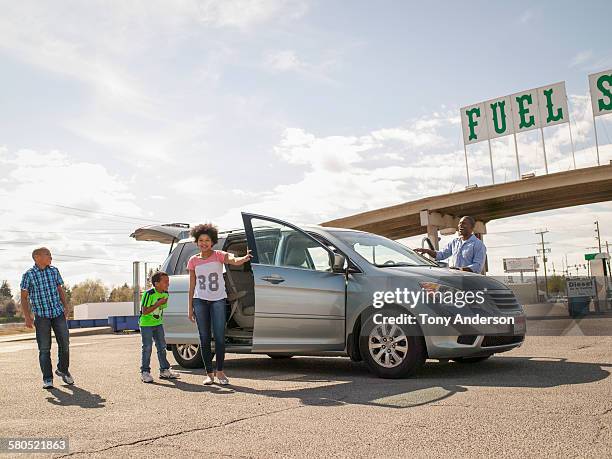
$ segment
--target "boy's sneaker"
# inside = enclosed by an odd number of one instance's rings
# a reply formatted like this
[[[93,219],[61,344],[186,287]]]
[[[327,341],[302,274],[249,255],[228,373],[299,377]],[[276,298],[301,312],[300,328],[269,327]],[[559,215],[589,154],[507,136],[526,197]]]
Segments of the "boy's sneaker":
[[[175,379],[179,378],[179,375],[178,374],[173,372],[168,369],[165,369],[160,371],[160,378],[163,379]]]
[[[214,382],[214,377],[208,376],[208,374],[204,380],[203,384],[206,385],[212,385]]]
[[[218,380],[220,385],[229,385],[230,383],[229,379],[224,375],[218,378]]]
[[[45,379],[43,382],[43,388],[46,389],[52,389],[53,387],[53,379]]]
[[[69,385],[73,385],[74,383],[74,381],[72,377],[69,372],[65,373],[61,372],[60,370],[56,370],[55,373],[57,375],[61,377],[65,384]]]
[[[149,372],[142,372],[141,375],[141,380],[145,383],[152,383],[154,380]]]

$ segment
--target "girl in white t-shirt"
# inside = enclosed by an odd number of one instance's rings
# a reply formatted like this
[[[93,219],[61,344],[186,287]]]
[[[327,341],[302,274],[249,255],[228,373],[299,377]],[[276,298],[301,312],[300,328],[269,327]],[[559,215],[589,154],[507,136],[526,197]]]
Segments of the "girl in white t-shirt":
[[[189,258],[187,266],[190,275],[188,316],[190,320],[197,323],[200,340],[200,346],[207,376],[204,381],[205,385],[213,384],[216,375],[220,384],[225,385],[230,383],[224,373],[223,368],[225,353],[226,292],[223,274],[224,264],[241,265],[252,259],[249,249],[244,257],[236,257],[232,254],[219,250],[211,249],[218,242],[218,230],[213,224],[204,224],[195,226],[190,232],[201,252]],[[211,324],[215,338],[216,372],[212,371]]]

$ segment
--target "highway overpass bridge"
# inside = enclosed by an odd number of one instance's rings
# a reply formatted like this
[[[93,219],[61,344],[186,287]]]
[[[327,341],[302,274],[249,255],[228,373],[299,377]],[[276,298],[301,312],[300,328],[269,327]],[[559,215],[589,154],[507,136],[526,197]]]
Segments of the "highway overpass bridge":
[[[464,215],[472,215],[477,221],[476,234],[481,235],[486,233],[486,223],[492,220],[542,211],[612,200],[612,164],[543,175],[501,184],[490,185],[444,195],[435,196],[345,217],[322,223],[325,226],[357,229],[383,235],[392,239],[398,239],[427,233],[434,244],[438,249],[438,231],[447,234],[456,229],[459,218]]]

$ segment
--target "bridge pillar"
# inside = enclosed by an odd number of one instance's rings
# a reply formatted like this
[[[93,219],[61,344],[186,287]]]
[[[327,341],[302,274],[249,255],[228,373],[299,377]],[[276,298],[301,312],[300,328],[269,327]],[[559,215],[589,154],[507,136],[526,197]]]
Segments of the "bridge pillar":
[[[485,223],[481,221],[477,221],[474,230],[474,235],[484,243],[484,236],[486,233],[486,225]],[[485,260],[485,263],[482,272],[482,274],[486,274],[487,271],[488,273],[488,255]],[[486,248],[486,243],[485,246]]]
[[[439,234],[438,236],[439,227],[435,225],[431,224],[427,225],[427,235],[428,237],[431,241],[434,247],[434,250],[439,250]]]

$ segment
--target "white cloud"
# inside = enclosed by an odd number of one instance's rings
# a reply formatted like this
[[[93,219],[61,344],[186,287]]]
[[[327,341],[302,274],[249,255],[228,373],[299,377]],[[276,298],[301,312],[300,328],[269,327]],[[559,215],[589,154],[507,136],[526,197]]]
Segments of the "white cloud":
[[[266,22],[279,17],[283,18],[294,19],[302,16],[307,11],[307,5],[305,1],[295,0],[206,0],[201,3],[200,7],[201,13],[200,18],[204,23],[211,24],[218,27],[229,27],[244,28]]]
[[[455,116],[445,117],[437,115],[434,121],[423,118],[402,127],[375,130],[363,136],[337,136],[319,137],[300,128],[290,128],[285,130],[279,143],[274,150],[280,160],[288,164],[304,168],[300,181],[290,184],[275,185],[271,190],[245,196],[249,199],[239,208],[232,208],[218,219],[221,223],[231,226],[238,224],[237,218],[240,210],[247,209],[251,211],[285,218],[295,222],[319,222],[349,214],[399,203],[425,196],[449,192],[456,183],[463,181],[463,170],[455,166],[463,162],[461,152],[442,154],[441,149],[445,143],[436,129],[454,123]],[[440,161],[447,167],[440,167]]]
[[[60,151],[43,152],[28,150],[10,151],[6,148],[0,148],[0,163],[5,179],[0,185],[0,217],[3,235],[0,246],[3,250],[3,262],[0,266],[0,279],[8,279],[13,287],[18,286],[19,276],[31,263],[29,254],[35,246],[47,245],[51,248],[67,282],[74,283],[89,277],[103,277],[108,284],[123,282],[130,278],[131,260],[143,259],[142,253],[149,253],[145,259],[164,261],[164,247],[148,246],[144,252],[141,244],[130,240],[128,236],[135,227],[143,225],[152,217],[139,203],[128,180],[113,173],[101,164],[71,159],[69,155]],[[88,257],[82,259],[75,256]]]
[[[281,51],[269,53],[265,58],[265,65],[269,67],[272,70],[280,72],[298,70],[304,67],[304,64],[299,59],[294,51],[290,50],[284,50],[286,51]]]
[[[277,74],[291,72],[306,79],[321,83],[337,85],[340,83],[330,76],[331,72],[339,65],[339,51],[330,49],[318,55],[316,62],[309,62],[300,57],[295,50],[272,50],[264,54],[263,63],[263,67],[266,71]]]
[[[521,14],[519,18],[519,22],[524,25],[529,23],[533,18],[534,17],[534,13],[532,9],[527,9]]]
[[[592,59],[593,55],[593,51],[591,50],[585,50],[576,54],[572,59],[570,63],[570,67],[573,67],[578,66]]]
[[[437,146],[442,144],[446,141],[443,137],[432,132],[430,126],[426,129],[414,129],[392,128],[382,129],[372,132],[372,137],[378,141],[398,141],[414,147],[433,146]]]

